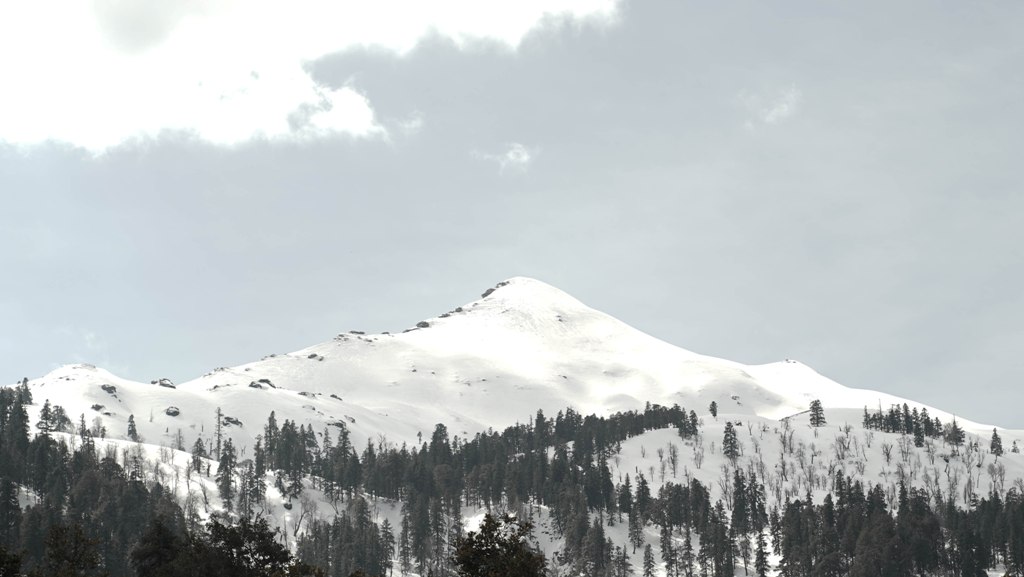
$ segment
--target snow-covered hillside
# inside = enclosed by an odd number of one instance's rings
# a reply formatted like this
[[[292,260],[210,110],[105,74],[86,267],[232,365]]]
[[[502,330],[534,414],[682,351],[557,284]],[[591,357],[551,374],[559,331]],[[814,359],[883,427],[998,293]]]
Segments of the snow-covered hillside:
[[[90,365],[69,365],[28,383],[35,403],[29,409],[31,422],[36,422],[46,400],[108,439],[96,445],[127,463],[137,462],[147,479],[163,483],[188,508],[202,517],[226,508],[216,490],[217,462],[205,460],[199,470],[189,469],[190,455],[172,448],[189,448],[198,437],[211,448],[218,407],[223,413],[224,434],[231,437],[245,461],[273,410],[278,424],[287,419],[337,438],[338,427],[345,426],[357,452],[369,441],[379,447],[428,440],[437,423],[444,424],[451,434],[467,438],[479,432],[531,421],[539,409],[549,418],[568,407],[584,415],[643,409],[646,403],[683,406],[700,420],[699,433],[683,439],[675,428],[649,430],[616,444],[607,464],[615,486],[644,477],[654,495],[667,483],[685,484],[694,478],[710,489],[712,499],[731,500],[731,477],[738,469],[763,483],[769,507],[809,494],[821,499],[839,476],[882,487],[891,502],[900,482],[923,489],[935,498],[944,495],[965,506],[992,491],[1003,494],[1012,486],[1024,487],[1024,456],[1010,447],[1024,443],[1024,431],[999,430],[1007,453],[998,458],[986,450],[993,426],[956,419],[967,435],[961,447],[951,447],[936,435],[915,446],[912,436],[863,428],[864,407],[872,411],[905,405],[948,423],[955,419],[952,413],[880,392],[843,387],[795,360],[752,366],[693,353],[646,335],[540,281],[515,277],[485,292],[482,298],[393,334],[344,333],[327,342],[236,367],[216,369],[184,384],[132,382]],[[259,509],[293,542],[313,519],[331,520],[338,507],[308,478],[301,499],[293,500],[274,487],[274,472],[266,473],[268,492]],[[548,554],[565,549],[565,537],[556,530],[547,505],[527,504],[538,523],[537,542]],[[399,502],[370,496],[375,520],[400,526],[402,506]],[[727,425],[737,432],[739,455],[728,459],[721,448]],[[822,402],[827,425],[812,428],[807,410],[814,399]],[[607,527],[609,539],[626,549],[628,528],[621,522]],[[471,528],[483,513],[478,504],[462,507],[462,521]],[[127,442],[128,418],[132,415],[143,443]],[[644,528],[647,543],[659,539],[655,525]],[[633,555],[632,564],[639,573],[640,557]],[[712,401],[718,406],[717,416],[708,413]]]
[[[134,415],[140,433],[149,443],[169,443],[180,433],[187,447],[199,436],[211,437],[217,406],[230,418],[226,431],[240,447],[251,446],[273,410],[279,422],[289,419],[312,426],[319,432],[335,423],[345,423],[357,448],[368,439],[410,443],[443,422],[453,434],[463,436],[528,420],[539,408],[550,414],[570,406],[583,414],[605,414],[644,407],[644,403],[677,404],[703,414],[714,400],[724,413],[758,416],[773,420],[806,411],[811,399],[821,399],[831,422],[859,423],[863,408],[917,403],[880,392],[843,387],[802,364],[791,360],[764,365],[751,366],[697,354],[658,340],[587,306],[555,288],[534,279],[514,278],[501,283],[481,299],[421,322],[397,334],[344,333],[327,342],[235,367],[218,368],[194,380],[176,385],[132,382],[90,365],[71,365],[29,382],[39,410],[44,399],[63,406],[73,420],[84,414],[87,425],[102,424],[111,437],[125,437],[129,415]],[[960,421],[967,430],[979,433],[992,430],[989,425]],[[948,422],[952,414],[929,406],[930,414]],[[1007,443],[1021,435],[1006,431]]]

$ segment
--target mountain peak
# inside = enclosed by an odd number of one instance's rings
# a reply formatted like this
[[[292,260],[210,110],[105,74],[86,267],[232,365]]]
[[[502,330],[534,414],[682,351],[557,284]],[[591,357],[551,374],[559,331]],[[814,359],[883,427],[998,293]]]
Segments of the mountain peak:
[[[509,307],[521,310],[538,309],[571,309],[590,308],[567,293],[542,281],[533,278],[520,276],[510,278],[500,282],[494,287],[487,290],[481,295],[482,299],[476,302],[499,302]]]

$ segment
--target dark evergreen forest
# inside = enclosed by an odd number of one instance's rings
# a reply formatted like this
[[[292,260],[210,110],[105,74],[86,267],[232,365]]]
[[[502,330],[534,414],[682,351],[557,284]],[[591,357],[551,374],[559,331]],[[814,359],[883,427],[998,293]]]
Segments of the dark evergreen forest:
[[[481,560],[468,552],[461,507],[472,506],[513,514],[527,525],[545,507],[565,547],[551,554],[546,571],[570,575],[624,577],[640,566],[643,577],[666,571],[670,577],[764,575],[773,570],[792,577],[952,575],[974,577],[998,567],[1010,575],[1024,575],[1024,497],[1014,489],[981,497],[967,510],[956,508],[952,496],[934,498],[901,484],[896,500],[888,499],[881,489],[841,475],[829,479],[829,494],[817,503],[808,496],[768,508],[763,481],[754,470],[734,469],[729,494],[713,501],[711,489],[694,479],[681,483],[666,482],[654,495],[644,474],[613,480],[608,463],[624,440],[649,430],[673,428],[685,439],[701,432],[695,412],[656,405],[607,417],[585,416],[569,408],[550,418],[539,411],[531,422],[462,439],[450,437],[443,423],[416,446],[395,446],[382,442],[354,448],[343,424],[321,433],[287,420],[279,424],[271,412],[251,458],[241,461],[230,440],[218,434],[211,448],[197,440],[190,472],[202,472],[217,462],[217,485],[227,511],[204,521],[193,504],[175,502],[170,490],[146,474],[146,461],[128,450],[110,450],[80,418],[77,425],[58,407],[46,404],[39,423],[29,423],[25,407],[33,403],[28,387],[0,387],[0,575],[100,575],[121,576],[236,575],[393,575],[412,572],[439,577],[466,573],[455,563],[455,551],[479,564]],[[269,482],[290,500],[302,500],[308,488],[324,492],[333,510],[330,521],[313,519],[295,536],[273,528],[259,515]],[[950,429],[925,416],[901,411],[873,415],[865,411],[865,427],[900,427],[911,434],[934,435]],[[384,499],[401,504],[401,524],[375,523],[369,504]],[[607,526],[626,524],[630,543],[616,545],[606,535]]]

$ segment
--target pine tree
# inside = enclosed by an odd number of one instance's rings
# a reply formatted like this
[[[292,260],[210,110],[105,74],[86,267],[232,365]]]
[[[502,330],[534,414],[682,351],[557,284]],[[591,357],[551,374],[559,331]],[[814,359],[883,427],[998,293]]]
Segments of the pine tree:
[[[133,413],[128,416],[127,431],[127,435],[129,439],[135,442],[139,442],[139,437]]]
[[[606,548],[606,538],[603,523],[601,519],[595,517],[586,534],[584,539],[582,561],[581,565],[585,574],[592,575],[603,573],[609,565],[610,557],[610,552]]]
[[[723,454],[733,462],[739,457],[740,452],[738,439],[732,422],[726,422],[722,446]]]
[[[237,510],[240,516],[244,517],[248,517],[252,516],[254,506],[253,493],[254,476],[252,463],[251,463],[242,468],[239,478],[239,484],[237,492]]]
[[[1003,448],[1001,439],[997,432],[997,431],[994,427],[990,444],[990,449],[991,453],[998,457],[1003,454]]]
[[[748,494],[746,477],[739,468],[734,471],[732,508],[731,519],[731,526],[738,535],[744,534],[750,532],[750,514],[748,500],[749,494]]]
[[[267,457],[269,470],[277,469],[278,467],[276,460],[277,452],[277,446],[280,432],[277,424],[275,412],[271,411],[267,424],[264,428],[264,439],[265,449]]]
[[[702,577],[708,577],[711,573],[713,561],[712,540],[709,534],[708,538],[701,538],[697,553],[697,565],[699,566]]]
[[[221,448],[221,455],[219,461],[219,465],[215,479],[217,484],[218,490],[227,510],[231,511],[235,494],[234,469],[237,465],[235,449],[230,438],[227,438]]]
[[[675,549],[672,540],[672,527],[666,524],[661,527],[660,538],[661,558],[664,563],[667,576],[672,576],[676,574],[676,560]]]
[[[181,540],[171,527],[165,524],[165,520],[158,517],[151,520],[149,527],[143,532],[136,546],[130,554],[131,564],[135,569],[137,574],[149,577],[171,577],[183,574],[174,567],[183,548]]]
[[[401,527],[399,537],[399,547],[398,556],[400,569],[403,574],[407,574],[411,572],[413,568],[413,543],[411,510],[413,505],[407,501],[402,507],[401,522]]]
[[[17,577],[21,575],[21,557],[17,554],[9,551],[0,543],[0,577]]]
[[[927,408],[922,408],[920,413],[919,420],[925,436],[930,438],[935,436],[934,424],[928,412]]]
[[[826,424],[826,420],[821,401],[815,398],[810,404],[810,425],[813,427],[820,427]]]
[[[731,529],[738,542],[739,551],[745,567],[749,564],[750,552],[750,544],[748,535],[751,530],[750,523],[751,514],[746,479],[741,470],[737,469],[734,474],[733,489],[733,507],[731,517]]]
[[[649,543],[645,545],[643,552],[642,577],[655,577],[655,559],[652,547]]]
[[[533,551],[530,547],[528,541],[532,525],[527,522],[518,520],[507,515],[497,519],[488,514],[484,518],[478,532],[471,532],[464,538],[459,540],[452,559],[460,576],[467,577],[474,577],[486,575],[515,575],[519,577],[539,577],[546,572],[546,560],[543,554]]]
[[[747,501],[750,518],[750,528],[755,531],[762,531],[768,522],[768,514],[766,509],[764,484],[757,483],[756,475],[752,472],[750,476],[750,481],[748,487],[748,496]]]
[[[201,467],[203,459],[207,457],[205,446],[201,438],[197,437],[191,451],[192,469],[201,474]]]
[[[19,499],[19,486],[5,477],[0,477],[0,546],[7,545],[13,546],[16,542],[22,514]]]
[[[632,573],[632,567],[629,561],[629,556],[625,548],[616,546],[615,549],[613,565],[614,565],[614,575],[617,577],[626,577]],[[609,539],[609,545],[611,542]]]
[[[393,563],[395,544],[395,539],[393,530],[389,520],[385,518],[380,527],[380,539],[381,549],[380,566],[382,575],[391,571]]]
[[[633,547],[633,553],[635,554],[637,547],[643,546],[644,540],[644,536],[643,532],[644,524],[642,519],[638,512],[634,511],[629,513],[628,530],[628,538],[630,543]]]
[[[766,545],[766,540],[763,531],[757,532],[756,541],[756,547],[754,564],[757,577],[766,577],[770,566],[768,561],[768,557]]]
[[[637,479],[637,486],[635,499],[633,505],[633,511],[639,515],[641,524],[645,523],[648,518],[651,505],[651,495],[648,483],[644,475],[640,473]]]
[[[695,566],[695,557],[692,544],[691,527],[687,523],[684,527],[684,539],[679,560],[681,565],[681,569],[683,577],[693,577]]]
[[[946,431],[945,440],[950,444],[957,448],[963,443],[965,436],[964,430],[960,427],[954,418],[952,422],[948,427]]]
[[[51,527],[46,542],[45,554],[42,565],[43,574],[49,576],[64,576],[99,577],[107,574],[102,568],[102,559],[97,549],[99,541],[88,538],[81,526],[76,524],[68,526],[58,524]]]
[[[217,407],[215,415],[216,419],[215,426],[215,435],[214,458],[219,460],[221,458],[222,444],[222,439],[223,435],[222,430],[222,419],[223,415],[220,407]]]
[[[718,411],[718,407],[717,402],[713,401],[712,401],[709,406],[709,411],[712,417],[717,419]]]
[[[0,462],[4,464],[5,473],[14,481],[24,480],[25,474],[25,460],[27,456],[30,441],[29,436],[29,420],[25,405],[20,395],[8,409],[6,423],[4,427],[4,434],[0,440],[0,454],[3,458]]]
[[[51,404],[48,399],[46,399],[42,408],[41,408],[39,420],[35,426],[44,434],[47,434],[54,429]]]
[[[628,514],[631,512],[633,499],[632,494],[632,489],[629,475],[627,474],[624,481],[619,488],[617,501],[621,522],[621,516],[623,513]]]

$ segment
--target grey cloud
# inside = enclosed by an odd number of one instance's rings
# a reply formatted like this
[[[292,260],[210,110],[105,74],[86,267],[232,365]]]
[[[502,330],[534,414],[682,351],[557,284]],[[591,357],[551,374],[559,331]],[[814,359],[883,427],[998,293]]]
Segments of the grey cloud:
[[[198,5],[194,2],[186,1],[167,2],[159,0],[94,0],[93,4],[95,17],[104,35],[113,46],[128,53],[138,53],[158,45],[167,38],[185,16]]]
[[[394,331],[471,299],[498,280],[518,274],[536,276],[647,332],[692,350],[747,362],[798,358],[846,385],[885,390],[1007,425],[1024,426],[1012,407],[1024,400],[1015,384],[1024,376],[1021,287],[1024,260],[1019,222],[1024,206],[1015,151],[1021,150],[1023,86],[1010,72],[1024,64],[1015,33],[1023,9],[1005,2],[984,10],[936,11],[926,3],[866,5],[851,9],[814,3],[744,4],[742,9],[668,1],[625,3],[613,28],[549,24],[527,37],[517,52],[487,42],[461,48],[442,38],[429,38],[405,57],[365,48],[332,55],[309,65],[315,78],[329,88],[351,83],[367,96],[392,137],[368,142],[341,137],[289,144],[258,142],[223,150],[173,135],[146,146],[125,146],[96,161],[55,147],[23,157],[0,148],[2,188],[22,192],[3,198],[9,225],[2,234],[21,248],[0,250],[0,264],[18,281],[0,287],[0,312],[21,337],[16,348],[0,347],[7,380],[43,372],[63,351],[51,350],[48,331],[63,325],[89,327],[105,337],[112,362],[132,366],[135,378],[187,378],[216,367],[308,345],[350,328]],[[789,86],[803,94],[797,113],[762,131],[743,128],[751,113],[736,101],[743,90],[765,96],[757,110],[768,111]],[[467,152],[501,155],[514,142],[543,153],[513,179]]]

